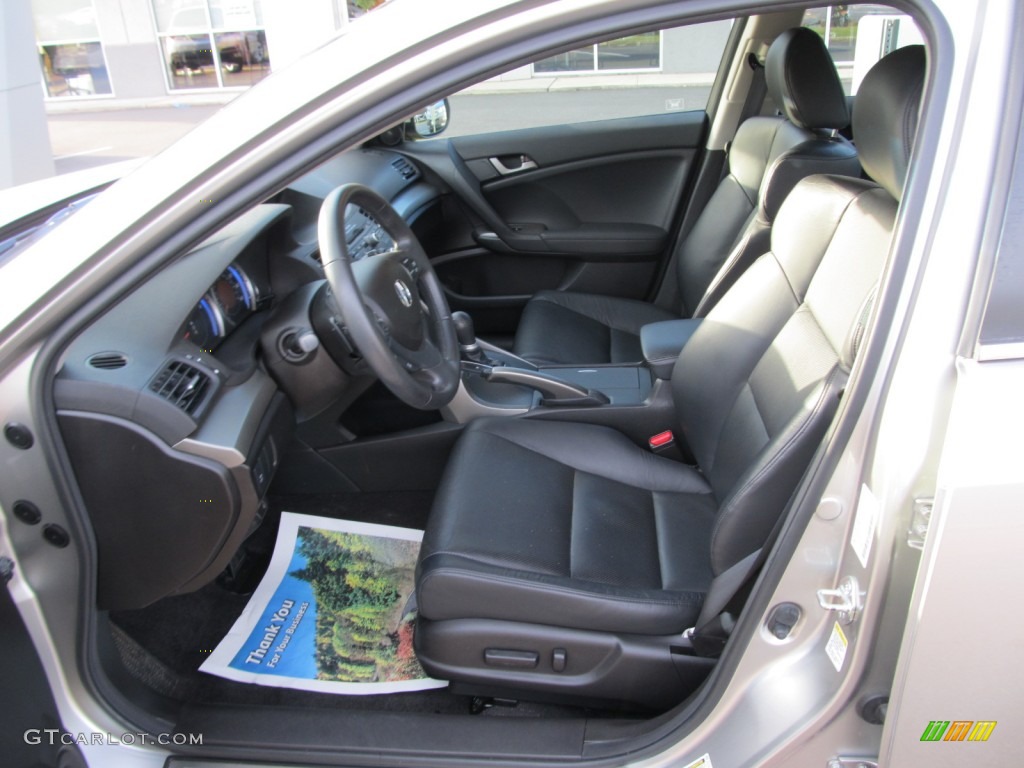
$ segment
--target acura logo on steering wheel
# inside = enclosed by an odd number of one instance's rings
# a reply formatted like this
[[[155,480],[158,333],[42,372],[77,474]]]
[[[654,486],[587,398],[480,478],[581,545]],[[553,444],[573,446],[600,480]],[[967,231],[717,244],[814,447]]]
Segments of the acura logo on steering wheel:
[[[413,302],[412,294],[408,286],[401,280],[396,280],[394,284],[396,293],[402,304],[407,308],[412,306]]]

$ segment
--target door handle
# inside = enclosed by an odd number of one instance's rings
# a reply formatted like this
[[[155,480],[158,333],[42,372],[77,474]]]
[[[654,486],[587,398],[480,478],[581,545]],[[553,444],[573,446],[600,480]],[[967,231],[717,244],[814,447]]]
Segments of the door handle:
[[[500,175],[505,176],[538,168],[538,164],[527,155],[523,154],[517,155],[507,155],[489,158],[489,162]]]

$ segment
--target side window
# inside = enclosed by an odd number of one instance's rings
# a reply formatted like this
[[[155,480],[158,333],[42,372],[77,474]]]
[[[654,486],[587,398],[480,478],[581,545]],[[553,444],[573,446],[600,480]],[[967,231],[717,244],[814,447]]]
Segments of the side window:
[[[451,96],[451,122],[445,137],[636,116],[705,109],[733,22],[719,21],[644,33],[583,46],[551,55],[477,84]]]
[[[854,96],[867,71],[881,58],[895,49],[909,45],[923,43],[923,38],[914,21],[907,15],[892,7],[874,4],[841,4],[811,9],[805,12],[802,25],[812,29],[822,36],[832,56],[847,93]]]

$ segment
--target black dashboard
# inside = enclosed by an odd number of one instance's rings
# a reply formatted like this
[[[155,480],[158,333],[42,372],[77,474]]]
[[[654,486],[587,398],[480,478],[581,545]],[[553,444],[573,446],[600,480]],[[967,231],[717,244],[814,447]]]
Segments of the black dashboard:
[[[377,190],[415,228],[417,218],[439,201],[440,193],[408,159],[393,151],[363,148],[333,158],[263,203],[241,214],[133,290],[78,337],[65,352],[54,388],[59,423],[68,453],[95,528],[100,558],[98,604],[107,609],[139,607],[163,596],[197,589],[220,573],[244,539],[261,522],[264,496],[303,410],[304,387],[315,386],[321,397],[340,397],[348,377],[324,354],[305,367],[290,359],[280,339],[313,326],[309,316],[327,293],[315,235],[320,206],[329,191],[353,181]],[[364,259],[396,248],[393,238],[367,211],[349,211],[346,238],[351,259]]]

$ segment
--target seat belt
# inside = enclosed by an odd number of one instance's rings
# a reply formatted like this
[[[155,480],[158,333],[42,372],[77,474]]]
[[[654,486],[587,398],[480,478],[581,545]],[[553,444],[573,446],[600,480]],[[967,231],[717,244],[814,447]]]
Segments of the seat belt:
[[[766,547],[762,547],[736,563],[713,579],[695,625],[695,632],[700,632],[714,619],[725,611],[729,604],[751,577],[763,563],[766,558],[762,556]]]
[[[743,124],[747,119],[760,113],[767,90],[764,65],[759,60],[754,52],[749,52],[746,63],[752,70],[750,86],[742,107],[737,125],[737,127]],[[732,142],[730,141],[726,146],[726,154],[728,158]]]
[[[740,115],[738,126],[748,119],[760,113],[767,90],[765,67],[754,52],[749,52],[746,64],[752,69],[751,82]]]
[[[716,658],[720,655],[735,625],[735,618],[732,612],[727,610],[735,599],[746,591],[746,587],[752,584],[766,557],[765,553],[771,548],[766,545],[744,558],[713,578],[694,628],[685,631],[683,636],[689,639],[696,654],[703,657]]]
[[[780,514],[763,545],[713,578],[694,626],[683,633],[691,642],[696,655],[712,658],[719,656],[735,625],[734,611],[738,615],[747,594],[781,531],[786,516],[785,512]],[[736,606],[737,601],[742,605]]]

